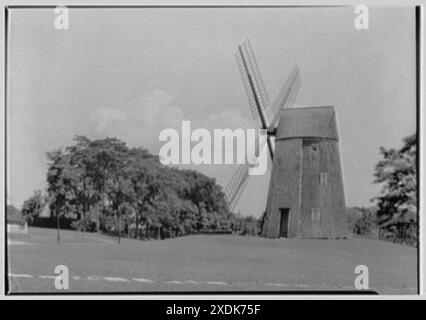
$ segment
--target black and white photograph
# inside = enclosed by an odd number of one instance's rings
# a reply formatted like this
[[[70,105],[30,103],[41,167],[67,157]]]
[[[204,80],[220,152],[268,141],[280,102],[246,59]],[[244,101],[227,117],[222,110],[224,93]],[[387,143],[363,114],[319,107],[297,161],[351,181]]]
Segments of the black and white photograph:
[[[118,3],[105,6],[63,5],[6,7],[5,29],[5,236],[5,295],[72,294],[104,295],[225,294],[287,295],[291,294],[418,295],[420,291],[420,245],[418,176],[419,100],[419,9],[414,6],[261,6],[153,6],[125,6]]]

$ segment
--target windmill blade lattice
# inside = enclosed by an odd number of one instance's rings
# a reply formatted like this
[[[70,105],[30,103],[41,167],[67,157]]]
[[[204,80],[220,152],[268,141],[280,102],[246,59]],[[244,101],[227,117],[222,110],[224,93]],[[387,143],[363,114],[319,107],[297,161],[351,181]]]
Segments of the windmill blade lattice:
[[[238,50],[236,55],[237,61],[242,79],[248,98],[252,115],[254,119],[260,117],[263,125],[266,127],[268,126],[267,120],[264,111],[265,107],[269,105],[270,101],[256,62],[253,51],[247,39],[242,45],[238,47]]]
[[[262,77],[261,76],[257,62],[255,58],[253,50],[250,42],[248,39],[244,42],[243,46],[245,50],[244,50],[247,54],[248,62],[252,69],[257,89],[260,97],[261,103],[264,108],[267,108],[270,104],[270,100]]]
[[[237,63],[239,68],[242,80],[247,96],[249,103],[250,109],[253,119],[257,119],[259,116],[258,108],[256,103],[256,99],[252,90],[248,74],[246,70],[240,50],[236,53],[236,55]]]
[[[261,128],[266,129],[269,127],[269,121],[265,112],[264,104],[262,96],[259,88],[262,86],[258,84],[264,82],[260,79],[257,79],[255,74],[254,67],[250,62],[249,56],[251,53],[251,60],[255,61],[253,51],[247,47],[247,41],[246,44],[240,45],[238,49],[237,61],[239,65],[243,81],[249,100],[250,107],[252,114],[255,119],[259,116],[261,123]],[[267,140],[269,152],[272,160],[273,156],[274,148],[272,139],[268,136]],[[260,78],[260,74],[258,71],[259,76]],[[263,91],[266,93],[266,90]]]
[[[301,86],[301,79],[299,74],[298,74],[292,87],[288,98],[287,97],[287,101],[284,103],[284,107],[292,107],[294,104],[296,97]]]
[[[273,129],[277,123],[283,108],[293,106],[296,97],[301,85],[301,81],[299,71],[296,65],[287,79],[284,84],[281,90],[273,104],[272,110],[274,117],[271,123],[271,129]]]
[[[234,210],[248,182],[249,176],[249,168],[257,165],[260,155],[264,148],[266,144],[266,139],[259,140],[257,136],[256,138],[253,155],[250,153],[253,159],[246,159],[248,164],[239,165],[227,186],[225,190],[225,194],[226,200],[231,211]]]
[[[238,202],[238,201],[242,194],[248,181],[249,174],[249,165],[245,164],[243,165],[239,165],[237,169],[232,177],[225,190],[225,195],[230,211],[234,210]]]

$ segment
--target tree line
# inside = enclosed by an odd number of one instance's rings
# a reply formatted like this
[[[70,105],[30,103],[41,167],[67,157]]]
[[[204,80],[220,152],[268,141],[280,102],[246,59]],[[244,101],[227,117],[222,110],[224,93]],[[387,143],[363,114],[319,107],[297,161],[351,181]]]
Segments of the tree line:
[[[91,140],[84,136],[75,136],[74,145],[48,152],[47,193],[44,197],[38,191],[24,203],[22,212],[29,222],[39,214],[44,204],[48,205],[51,213],[59,221],[62,216],[72,220],[72,225],[75,229],[83,231],[103,231],[116,234],[119,240],[124,235],[135,238],[167,238],[207,231],[222,232],[241,231],[250,229],[251,220],[239,218],[229,211],[222,188],[217,184],[215,179],[206,176],[196,171],[162,165],[157,157],[142,148],[129,148],[124,142],[114,138]]]

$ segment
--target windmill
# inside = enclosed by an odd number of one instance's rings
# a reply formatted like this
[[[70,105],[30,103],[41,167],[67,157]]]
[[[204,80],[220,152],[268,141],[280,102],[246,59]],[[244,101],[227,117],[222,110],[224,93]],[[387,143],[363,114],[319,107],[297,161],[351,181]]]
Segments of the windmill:
[[[292,108],[301,83],[298,67],[294,67],[275,100],[271,104],[250,44],[247,39],[238,49],[236,56],[253,119],[259,118],[261,128],[267,130],[267,145],[272,162],[272,168],[265,215],[263,219],[261,235],[269,238],[288,237],[337,238],[346,236],[347,228],[344,192],[338,145],[338,136],[334,107],[304,107]],[[248,182],[250,164],[239,166],[225,189],[225,195],[231,210],[234,210]],[[273,116],[268,118],[269,109]]]

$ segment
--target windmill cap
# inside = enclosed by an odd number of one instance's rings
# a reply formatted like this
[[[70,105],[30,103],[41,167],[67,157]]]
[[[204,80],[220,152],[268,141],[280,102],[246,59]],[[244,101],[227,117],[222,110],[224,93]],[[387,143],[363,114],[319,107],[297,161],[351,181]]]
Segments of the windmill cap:
[[[309,107],[287,108],[282,110],[275,137],[276,140],[293,138],[314,137],[338,140],[338,136],[334,106],[322,106],[320,107]]]

